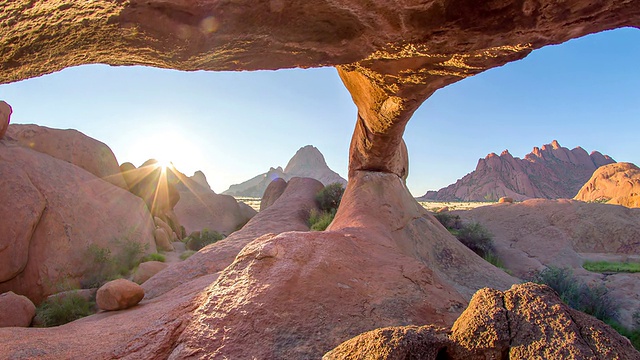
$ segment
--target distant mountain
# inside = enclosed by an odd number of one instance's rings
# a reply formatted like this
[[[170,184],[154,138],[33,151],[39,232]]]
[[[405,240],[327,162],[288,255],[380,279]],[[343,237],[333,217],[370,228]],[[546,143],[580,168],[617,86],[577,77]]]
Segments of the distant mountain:
[[[544,145],[540,148],[534,147],[532,152],[526,155],[523,159],[515,158],[506,150],[499,155],[492,153],[479,160],[476,169],[455,183],[437,191],[429,191],[418,200],[459,201],[490,201],[497,200],[501,197],[510,197],[518,201],[530,198],[545,198],[549,199],[568,198],[573,198],[587,181],[598,167],[615,162],[612,158],[595,151],[589,154],[579,146],[571,150],[563,147],[555,140],[550,144]]]
[[[337,182],[344,184],[348,182],[338,174],[329,168],[321,152],[315,147],[310,144],[299,149],[296,153],[290,160],[284,170],[280,167],[272,168],[267,172],[256,176],[242,183],[231,185],[230,188],[222,193],[227,195],[253,197],[262,197],[263,193],[270,182],[278,178],[282,178],[288,180],[294,177],[307,177],[317,179],[325,185]]]

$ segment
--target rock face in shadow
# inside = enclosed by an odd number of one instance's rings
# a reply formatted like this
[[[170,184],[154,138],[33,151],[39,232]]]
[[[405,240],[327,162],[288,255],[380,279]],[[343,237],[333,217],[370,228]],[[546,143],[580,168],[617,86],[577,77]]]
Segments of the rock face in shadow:
[[[3,235],[0,239],[0,292],[9,291],[24,295],[37,304],[47,296],[61,290],[60,286],[79,286],[86,278],[93,261],[89,246],[109,249],[113,255],[120,253],[127,242],[137,242],[149,252],[155,252],[155,245],[152,235],[153,223],[143,202],[125,190],[115,186],[72,164],[24,147],[12,140],[6,138],[0,141],[0,187],[3,198],[0,202],[0,229]]]
[[[10,118],[12,113],[12,109],[11,106],[4,101],[0,101],[0,138],[1,140],[4,136],[7,130],[10,123]]]
[[[252,209],[241,208],[241,204],[231,196],[218,194],[211,190],[202,173],[193,177],[187,177],[174,169],[172,177],[176,177],[174,181],[180,198],[174,208],[175,214],[181,225],[185,227],[187,234],[205,229],[214,230],[222,234],[227,235],[237,230],[247,223],[257,213]]]
[[[544,198],[549,199],[572,198],[598,167],[607,164],[616,163],[613,159],[596,151],[589,154],[579,146],[570,150],[563,147],[555,140],[550,144],[544,145],[540,148],[536,147],[522,159],[513,157],[506,149],[499,156],[493,153],[478,161],[476,169],[455,183],[436,192],[430,191],[419,200],[458,201],[496,201],[504,196],[520,201],[531,198]]]
[[[272,181],[267,187],[262,197],[260,204],[260,212],[266,209],[274,203],[284,192],[288,184],[285,179],[279,178]]]
[[[629,341],[603,322],[567,307],[551,289],[543,285],[528,283],[514,286],[505,292],[484,288],[475,294],[468,307],[456,321],[449,333],[448,339],[446,330],[425,326],[398,327],[379,329],[366,333],[345,342],[322,357],[326,360],[351,359],[432,359],[470,360],[493,359],[614,359],[639,359],[640,355],[631,345]]]
[[[636,208],[640,207],[640,168],[631,163],[617,163],[603,166],[597,169],[592,176],[573,199],[590,202],[603,202],[609,204],[616,204],[628,207],[632,207]]]
[[[329,168],[321,152],[313,146],[308,145],[299,149],[296,153],[290,160],[284,170],[280,167],[272,168],[266,173],[257,176],[240,184],[231,185],[229,189],[222,193],[235,196],[258,197],[263,197],[268,186],[274,181],[278,179],[283,179],[287,181],[295,177],[303,177],[316,179],[325,185],[337,182],[346,185],[347,181],[338,174]]]
[[[20,145],[73,164],[104,180],[124,189],[129,189],[122,176],[115,156],[109,147],[101,142],[85,135],[77,130],[68,130],[56,129],[35,125],[11,124],[7,132],[7,137],[16,141]]]

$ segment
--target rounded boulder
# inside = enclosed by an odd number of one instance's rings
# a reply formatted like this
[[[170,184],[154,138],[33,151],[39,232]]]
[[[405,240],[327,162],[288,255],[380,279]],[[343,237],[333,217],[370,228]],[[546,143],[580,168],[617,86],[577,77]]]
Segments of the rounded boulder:
[[[0,328],[5,327],[28,327],[31,323],[35,315],[36,307],[27,297],[13,293],[14,292],[10,291],[0,295]]]
[[[107,283],[98,289],[96,297],[96,302],[99,308],[99,309],[109,311],[126,309],[134,306],[140,302],[144,296],[144,291],[141,286],[131,281],[124,279],[117,279]]]

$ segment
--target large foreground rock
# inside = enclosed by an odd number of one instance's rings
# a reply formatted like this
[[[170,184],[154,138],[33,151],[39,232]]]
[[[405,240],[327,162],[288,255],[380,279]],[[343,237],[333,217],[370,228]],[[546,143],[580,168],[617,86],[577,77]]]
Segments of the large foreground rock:
[[[3,235],[0,240],[0,292],[10,291],[27,296],[37,304],[47,296],[61,290],[60,286],[80,287],[81,283],[89,277],[95,254],[91,249],[108,249],[113,256],[118,256],[129,242],[139,243],[143,251],[155,252],[155,244],[152,235],[153,223],[142,201],[125,190],[115,186],[72,164],[21,146],[9,139],[2,139],[0,143],[0,195],[0,229]]]
[[[70,129],[66,130],[50,128],[31,124],[11,124],[7,132],[7,137],[16,141],[21,145],[73,164],[104,180],[127,190],[127,185],[119,170],[119,166],[114,154],[107,145],[76,130]]]
[[[445,330],[427,326],[419,327],[414,326],[379,329],[361,335],[343,343],[324,356],[324,360],[353,359],[390,360],[413,359],[435,360],[440,359],[463,360],[505,359],[640,359],[640,353],[632,347],[629,341],[606,324],[590,316],[567,307],[551,289],[542,285],[528,283],[514,286],[509,290],[504,292],[486,288],[477,292],[466,309],[452,327],[448,337]]]
[[[604,202],[608,204],[616,204],[628,207],[640,208],[640,168],[631,163],[617,163],[603,166],[596,170],[592,176],[573,199],[590,202]]]

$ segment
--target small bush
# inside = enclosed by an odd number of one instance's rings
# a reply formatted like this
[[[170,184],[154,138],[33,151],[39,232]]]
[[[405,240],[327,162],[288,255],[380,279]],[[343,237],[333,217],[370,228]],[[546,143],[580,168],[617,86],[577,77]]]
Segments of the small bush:
[[[162,254],[156,253],[151,253],[153,254],[149,254],[142,258],[141,263],[143,262],[154,261],[164,262],[166,261],[166,257]]]
[[[204,247],[208,245],[216,242],[220,240],[224,239],[224,236],[216,231],[212,231],[206,228],[199,232],[193,232],[190,236],[186,238],[186,248],[189,250],[198,251]]]
[[[604,285],[594,286],[589,286],[575,278],[571,269],[565,268],[550,267],[537,274],[533,280],[538,283],[548,285],[557,292],[560,297],[568,306],[593,316],[603,321],[615,321],[617,317],[619,304],[608,293],[608,291]]]
[[[477,254],[483,257],[494,252],[492,234],[480,224],[476,222],[473,222],[463,226],[454,234],[458,240]]]
[[[181,260],[185,260],[197,252],[192,250],[191,250],[187,250],[181,254],[180,257]]]
[[[631,342],[634,347],[635,348],[640,351],[640,329],[630,330],[626,328],[617,322],[615,321],[605,321],[609,325],[620,334],[628,338]]]
[[[443,212],[439,213],[435,213],[434,216],[444,227],[450,230],[453,229],[459,229],[461,226],[461,221],[459,215],[454,215],[447,212]]]
[[[605,272],[626,272],[631,273],[640,272],[640,263],[634,262],[618,262],[596,261],[587,261],[583,264],[583,268],[589,271],[602,273]]]
[[[89,260],[89,267],[86,271],[86,275],[81,283],[83,288],[90,288],[99,287],[108,281],[127,276],[134,268],[138,266],[142,259],[142,255],[145,250],[145,246],[140,243],[126,239],[127,240],[117,240],[116,243],[121,244],[121,250],[114,255],[110,249],[97,246],[96,244],[92,244],[88,247],[86,256]]]
[[[308,223],[312,231],[323,231],[330,225],[334,218],[336,213],[335,211],[318,211],[314,209],[310,213]]]
[[[70,294],[60,298],[55,298],[41,303],[36,309],[36,316],[40,321],[44,327],[49,327],[62,325],[81,318],[91,315],[95,313],[95,303],[86,299],[78,294]]]
[[[320,210],[327,212],[337,211],[338,208],[345,190],[341,183],[333,183],[326,186],[321,190],[317,193],[315,198]]]

